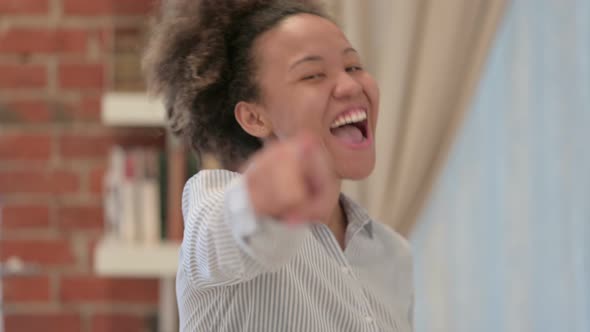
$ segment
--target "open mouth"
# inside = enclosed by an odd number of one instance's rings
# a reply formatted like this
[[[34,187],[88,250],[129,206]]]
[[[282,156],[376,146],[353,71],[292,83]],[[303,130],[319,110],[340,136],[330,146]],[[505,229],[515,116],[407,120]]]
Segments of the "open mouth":
[[[341,115],[335,120],[330,127],[331,133],[341,141],[344,143],[354,145],[363,143],[368,137],[368,120],[366,111],[362,109],[358,109]]]

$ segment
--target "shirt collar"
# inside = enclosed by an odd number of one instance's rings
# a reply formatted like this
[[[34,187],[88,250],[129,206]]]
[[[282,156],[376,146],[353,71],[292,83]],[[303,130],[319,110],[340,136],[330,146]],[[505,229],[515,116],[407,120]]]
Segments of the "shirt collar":
[[[351,227],[352,233],[356,233],[356,230],[363,228],[371,239],[373,236],[373,222],[371,218],[365,209],[344,194],[340,194],[340,202],[347,217],[348,223],[347,228]]]

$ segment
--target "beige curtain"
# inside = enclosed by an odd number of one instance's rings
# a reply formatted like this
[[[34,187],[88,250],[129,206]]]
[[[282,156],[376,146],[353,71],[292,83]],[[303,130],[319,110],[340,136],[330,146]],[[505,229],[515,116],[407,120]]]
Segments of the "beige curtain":
[[[365,181],[345,184],[344,190],[367,208],[377,219],[390,225],[406,236],[410,233],[436,177],[439,172],[474,93],[488,53],[508,0],[328,0],[326,4],[343,28],[351,41],[364,57],[364,61],[379,82],[381,90],[381,101],[377,140],[377,166],[372,176]]]

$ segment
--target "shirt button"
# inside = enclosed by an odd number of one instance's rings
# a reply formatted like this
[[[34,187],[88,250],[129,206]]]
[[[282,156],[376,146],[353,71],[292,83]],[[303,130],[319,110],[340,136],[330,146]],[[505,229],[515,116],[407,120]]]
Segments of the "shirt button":
[[[346,274],[350,274],[350,269],[348,267],[344,266],[343,265],[341,269],[342,273]]]
[[[373,318],[371,316],[367,315],[366,317],[365,315],[365,320],[367,323],[371,323],[373,322]]]

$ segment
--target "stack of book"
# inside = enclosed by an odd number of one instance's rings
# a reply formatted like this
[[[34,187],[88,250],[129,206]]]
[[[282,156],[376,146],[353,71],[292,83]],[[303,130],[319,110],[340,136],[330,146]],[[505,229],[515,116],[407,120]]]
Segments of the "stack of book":
[[[154,148],[139,147],[127,148],[116,146],[111,149],[108,169],[104,178],[104,211],[107,236],[117,239],[124,243],[145,244],[158,244],[164,239],[175,241],[182,240],[183,225],[181,211],[181,196],[183,187],[187,179],[198,172],[201,166],[197,158],[182,147],[161,151]],[[218,166],[210,157],[204,157],[202,166],[211,167]]]
[[[150,148],[133,148],[127,149],[117,146],[111,150],[109,167],[104,179],[104,203],[106,228],[108,235],[128,243],[156,244],[161,242],[163,234],[163,223],[165,215],[165,189],[166,176],[165,165],[166,161],[163,152]]]

